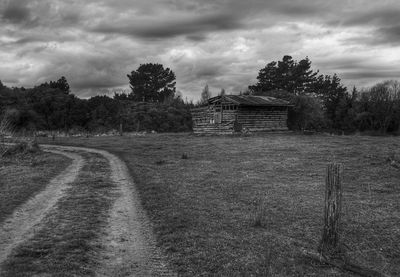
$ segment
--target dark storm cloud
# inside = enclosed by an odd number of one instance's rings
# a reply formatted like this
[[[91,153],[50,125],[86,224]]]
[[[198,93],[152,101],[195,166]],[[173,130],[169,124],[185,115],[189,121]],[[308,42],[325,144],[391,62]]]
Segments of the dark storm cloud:
[[[30,19],[30,11],[28,7],[27,6],[27,2],[25,1],[15,0],[17,1],[9,1],[2,13],[1,16],[3,20],[8,21],[12,23],[25,23],[29,21]]]
[[[364,57],[351,57],[345,56],[347,57],[339,57],[332,60],[331,58],[323,58],[317,59],[313,62],[316,63],[320,67],[326,68],[333,71],[338,71],[351,70],[364,67],[369,60]]]
[[[278,3],[274,5],[271,5],[271,10],[282,14],[296,17],[300,17],[314,15],[321,13],[327,10],[327,7],[314,2],[308,3],[310,2],[288,1],[277,1]]]
[[[94,74],[86,74],[84,75],[80,78],[75,79],[71,84],[76,88],[79,90],[91,89],[92,88],[96,89],[105,88],[113,88],[113,87],[126,85],[127,81],[125,80],[122,81],[115,78],[117,76],[109,75],[99,74],[99,72],[94,72]]]
[[[396,0],[377,1],[357,0],[353,1],[299,0],[142,0],[65,0],[0,0],[0,77],[16,86],[33,84],[56,79],[65,74],[75,93],[86,96],[108,91],[114,87],[128,87],[127,74],[138,67],[140,63],[157,62],[169,67],[176,73],[178,89],[193,97],[197,97],[207,82],[215,93],[223,87],[229,92],[238,92],[254,82],[258,72],[268,62],[281,59],[286,53],[300,59],[309,56],[315,66],[324,74],[338,73],[341,78],[351,82],[359,79],[394,78],[398,76],[399,58],[388,59],[383,56],[393,55],[400,44],[400,24],[397,19],[400,9],[400,5]]]
[[[103,33],[116,33],[138,37],[145,38],[164,38],[175,37],[181,35],[187,35],[191,38],[203,38],[202,32],[221,31],[233,30],[241,27],[242,24],[236,16],[228,14],[212,14],[214,15],[199,16],[196,18],[188,17],[177,19],[163,19],[141,20],[134,20],[117,24],[103,23],[93,28],[92,31]]]
[[[316,60],[316,64],[320,67],[327,69],[328,71],[339,72],[346,78],[350,78],[354,79],[361,78],[376,78],[385,76],[385,75],[391,78],[393,77],[400,76],[400,71],[396,65],[388,66],[384,64],[377,64],[373,59],[369,59],[363,56],[359,56],[357,57],[345,57],[333,59],[329,59],[325,58]]]
[[[394,25],[396,26],[385,27],[379,28],[376,33],[379,34],[380,40],[382,43],[386,42],[388,43],[400,45],[400,25]]]
[[[204,41],[208,38],[207,37],[205,34],[195,34],[193,35],[187,35],[186,38],[191,41],[199,42]]]
[[[67,68],[75,68],[74,72],[70,72],[70,82],[72,86],[78,90],[109,88],[126,85],[128,82],[127,76],[129,64],[135,61],[135,59],[126,54],[125,56],[121,56],[110,53],[97,53],[83,59],[79,56],[73,56],[65,57],[65,64],[57,70],[59,74],[52,74],[55,75],[60,75]],[[126,72],[125,74],[121,74],[121,72]],[[50,63],[49,67],[51,67]]]
[[[383,69],[379,70],[375,68],[371,68],[368,70],[358,69],[355,71],[342,73],[343,78],[352,79],[390,79],[395,78],[393,79],[399,78],[400,74],[400,70],[391,70]]]
[[[368,25],[377,26],[375,25],[382,26],[389,26],[393,25],[398,24],[398,18],[400,11],[398,8],[394,8],[390,9],[383,9],[363,12],[362,8],[360,11],[352,13],[347,15],[349,16],[343,21],[343,25],[348,26],[363,26]]]
[[[342,18],[337,18],[333,21],[327,23],[329,24],[339,26],[342,28],[353,27],[368,30],[368,34],[357,36],[350,38],[344,42],[356,43],[368,45],[400,44],[400,27],[398,19],[400,12],[398,5],[390,8],[366,9],[360,9],[355,11],[343,13]]]
[[[30,36],[26,36],[26,37],[21,38],[13,42],[12,44],[27,44],[35,42],[44,42],[48,41],[48,38],[42,38],[38,36],[33,36],[35,37]]]
[[[375,28],[369,30],[367,34],[360,35],[356,35],[350,38],[344,39],[342,42],[345,44],[352,44],[365,45],[377,47],[384,45],[400,46],[400,25],[395,25],[395,26]]]

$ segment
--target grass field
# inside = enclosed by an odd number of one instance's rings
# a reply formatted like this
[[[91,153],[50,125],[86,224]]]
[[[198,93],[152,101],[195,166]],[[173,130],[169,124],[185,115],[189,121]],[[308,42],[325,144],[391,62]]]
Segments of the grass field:
[[[112,204],[114,184],[110,180],[108,176],[109,165],[106,159],[100,155],[92,154],[82,154],[87,161],[77,179],[66,191],[66,196],[62,197],[53,210],[45,217],[43,226],[32,238],[16,247],[2,266],[4,276],[80,276],[94,276],[97,267],[98,256],[102,246],[99,240],[107,223],[109,209]]]
[[[150,134],[142,137],[110,137],[59,139],[55,143],[85,146],[106,149],[120,156],[127,164],[136,182],[143,205],[153,223],[158,242],[176,271],[183,276],[349,276],[353,275],[307,260],[302,253],[302,249],[316,249],[321,235],[323,215],[324,179],[326,164],[333,161],[340,162],[344,164],[344,209],[342,241],[346,244],[349,254],[363,264],[394,276],[400,276],[400,200],[400,170],[390,165],[386,159],[400,148],[400,139],[393,137],[327,136],[319,135],[310,136],[269,134],[257,136],[231,137],[198,137],[187,134]],[[261,220],[255,225],[257,216]]]
[[[0,158],[0,224],[4,221],[6,217],[10,216],[16,208],[37,193],[45,188],[49,180],[65,169],[70,161],[64,156],[43,152],[36,153],[29,153],[10,156]]]

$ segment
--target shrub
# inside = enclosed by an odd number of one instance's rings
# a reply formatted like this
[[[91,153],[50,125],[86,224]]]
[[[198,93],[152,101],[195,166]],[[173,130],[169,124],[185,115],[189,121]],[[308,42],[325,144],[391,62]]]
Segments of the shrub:
[[[288,127],[293,130],[318,130],[323,129],[325,125],[325,121],[321,105],[318,100],[312,97],[308,96],[294,96],[291,101],[293,107],[289,110],[288,121]]]
[[[30,141],[23,141],[10,145],[7,148],[2,154],[2,156],[13,156],[18,154],[35,153],[39,152],[40,150],[39,146],[36,141],[32,140],[28,140]]]
[[[12,136],[13,135],[12,128],[13,130],[11,122],[8,118],[5,117],[4,116],[0,122],[0,157],[1,155],[2,157],[9,147],[5,140],[7,136]]]

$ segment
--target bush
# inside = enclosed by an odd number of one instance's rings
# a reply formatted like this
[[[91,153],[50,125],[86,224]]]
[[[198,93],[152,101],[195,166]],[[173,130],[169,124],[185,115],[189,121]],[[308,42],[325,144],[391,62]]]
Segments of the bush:
[[[288,121],[288,127],[293,130],[320,130],[324,128],[326,124],[324,116],[321,105],[317,99],[312,97],[306,96],[294,96],[291,101],[293,107],[289,110]]]
[[[36,153],[40,151],[40,148],[36,141],[31,140],[29,141],[24,141],[9,145],[2,154],[3,157],[10,156],[18,155],[19,154]]]

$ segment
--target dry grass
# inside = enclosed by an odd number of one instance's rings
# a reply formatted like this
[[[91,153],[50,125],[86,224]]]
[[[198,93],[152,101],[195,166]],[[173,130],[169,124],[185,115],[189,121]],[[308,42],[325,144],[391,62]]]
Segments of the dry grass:
[[[254,213],[253,226],[256,227],[267,227],[266,224],[268,221],[268,219],[269,215],[267,210],[268,204],[266,203],[267,199],[268,198],[261,197],[256,205],[256,207]]]
[[[10,121],[7,119],[3,117],[0,121],[0,157],[3,157],[4,155],[7,151],[9,147],[10,146],[5,143],[6,142],[6,138],[13,135],[13,127]]]
[[[94,271],[98,267],[96,263],[99,250],[101,246],[99,239],[107,222],[107,216],[114,199],[112,189],[115,185],[109,180],[109,165],[106,159],[96,154],[84,154],[87,160],[87,164],[83,168],[77,179],[66,192],[66,196],[59,200],[56,207],[44,220],[44,226],[28,241],[16,247],[2,266],[5,276],[94,276]]]
[[[8,156],[0,158],[0,223],[2,223],[7,217],[11,215],[16,208],[28,199],[44,189],[49,181],[68,166],[69,160],[63,156],[41,152],[39,153],[28,153]]]
[[[316,249],[321,236],[323,215],[324,179],[326,163],[333,161],[344,163],[344,206],[343,241],[348,247],[349,254],[364,264],[394,276],[400,276],[400,232],[398,227],[400,223],[400,170],[390,165],[387,160],[388,154],[400,148],[399,138],[385,137],[357,137],[282,135],[271,135],[236,137],[196,137],[189,135],[167,135],[155,134],[136,138],[120,137],[65,140],[64,143],[107,149],[119,155],[127,164],[137,184],[143,204],[154,224],[158,242],[179,274],[184,276],[216,275],[221,276],[352,276],[351,274],[318,264],[304,258],[302,249]],[[182,152],[188,155],[189,159],[181,159]]]

